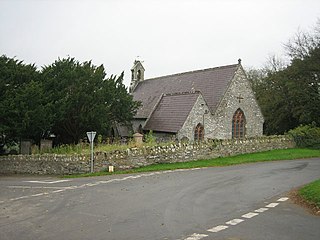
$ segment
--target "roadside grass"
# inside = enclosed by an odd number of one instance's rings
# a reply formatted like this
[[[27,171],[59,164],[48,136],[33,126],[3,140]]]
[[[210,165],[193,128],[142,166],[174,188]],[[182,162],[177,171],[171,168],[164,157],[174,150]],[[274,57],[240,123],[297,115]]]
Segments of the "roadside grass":
[[[108,175],[117,174],[123,174],[134,173],[158,171],[193,168],[212,167],[218,167],[236,165],[240,164],[260,162],[269,161],[288,160],[299,159],[307,158],[320,157],[320,150],[310,149],[302,149],[297,148],[293,149],[284,149],[255,153],[248,154],[244,154],[228,157],[222,157],[211,159],[192,161],[188,162],[168,163],[155,164],[143,167],[135,168],[127,170],[122,170],[111,173],[104,171],[99,172],[82,174],[72,175],[66,175],[62,177],[66,178],[87,177]]]
[[[309,184],[308,184],[300,189],[299,189],[298,193],[300,196],[301,197],[309,203],[316,206],[319,210],[320,208],[320,179],[319,179],[315,181]]]

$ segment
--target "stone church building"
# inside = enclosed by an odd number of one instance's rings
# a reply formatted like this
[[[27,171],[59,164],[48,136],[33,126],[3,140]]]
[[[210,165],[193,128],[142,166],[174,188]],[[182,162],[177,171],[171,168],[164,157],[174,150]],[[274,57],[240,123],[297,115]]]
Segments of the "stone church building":
[[[244,70],[239,59],[237,64],[230,65],[194,71],[148,79],[143,78],[145,70],[140,60],[136,60],[131,70],[131,82],[129,90],[135,101],[139,101],[143,104],[138,110],[132,123],[133,132],[138,132],[142,133],[152,130],[156,137],[165,138],[175,138],[182,140],[196,141],[206,139],[224,139],[239,138],[259,136],[263,135],[263,125],[264,119],[248,80]]]

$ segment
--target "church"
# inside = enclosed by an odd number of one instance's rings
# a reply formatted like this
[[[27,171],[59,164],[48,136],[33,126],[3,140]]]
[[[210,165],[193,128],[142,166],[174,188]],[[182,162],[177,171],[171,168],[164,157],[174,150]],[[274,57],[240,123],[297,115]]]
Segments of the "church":
[[[134,65],[131,70],[131,82],[129,90],[132,95],[134,100],[141,102],[141,106],[138,110],[132,122],[132,128],[133,132],[145,133],[152,130],[154,135],[158,138],[165,139],[174,139],[192,141],[197,141],[211,139],[215,139],[248,138],[262,135],[264,119],[239,58],[238,63],[234,64],[206,69],[187,72],[165,76],[149,79],[145,79],[145,70],[141,61],[135,60]]]

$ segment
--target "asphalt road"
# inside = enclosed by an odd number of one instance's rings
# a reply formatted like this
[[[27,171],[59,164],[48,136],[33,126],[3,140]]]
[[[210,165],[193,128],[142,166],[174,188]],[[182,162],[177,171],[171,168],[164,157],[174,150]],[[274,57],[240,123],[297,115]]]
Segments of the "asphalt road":
[[[62,179],[51,177],[23,176],[0,177],[0,239],[33,239],[95,239],[120,240],[124,239],[137,240],[145,239],[214,240],[248,240],[301,239],[316,240],[320,239],[320,218],[310,214],[304,209],[292,203],[287,194],[291,189],[320,178],[320,159],[287,161],[251,164],[228,167],[170,171],[129,175],[118,175],[92,178],[70,179]]]

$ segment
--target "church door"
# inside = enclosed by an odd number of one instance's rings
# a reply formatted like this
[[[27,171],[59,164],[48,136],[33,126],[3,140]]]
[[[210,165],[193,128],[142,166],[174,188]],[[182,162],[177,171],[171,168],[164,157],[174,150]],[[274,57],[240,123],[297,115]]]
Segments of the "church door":
[[[203,125],[199,123],[196,127],[194,133],[194,141],[200,141],[204,140],[204,129]]]
[[[245,130],[246,121],[245,116],[242,110],[240,108],[234,113],[232,123],[232,138],[244,138],[245,136]]]

